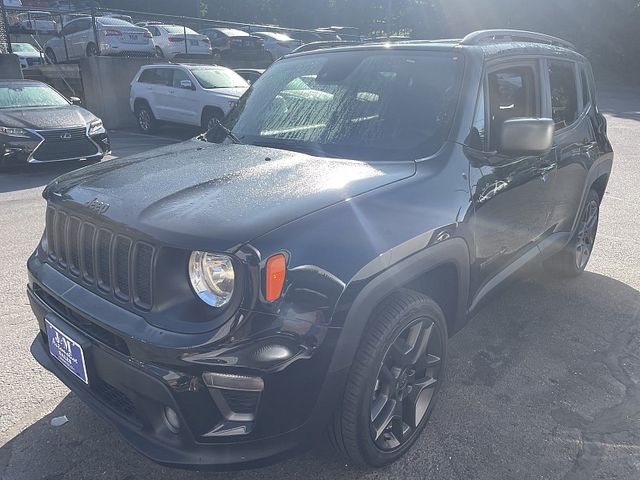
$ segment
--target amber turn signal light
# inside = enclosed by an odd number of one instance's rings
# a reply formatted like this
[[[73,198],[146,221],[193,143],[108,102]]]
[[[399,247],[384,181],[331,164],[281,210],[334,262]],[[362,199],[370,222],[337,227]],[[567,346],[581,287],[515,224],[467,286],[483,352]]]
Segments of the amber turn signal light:
[[[285,280],[286,270],[286,257],[282,254],[276,254],[268,259],[266,263],[266,279],[265,298],[267,302],[272,302],[280,298]]]

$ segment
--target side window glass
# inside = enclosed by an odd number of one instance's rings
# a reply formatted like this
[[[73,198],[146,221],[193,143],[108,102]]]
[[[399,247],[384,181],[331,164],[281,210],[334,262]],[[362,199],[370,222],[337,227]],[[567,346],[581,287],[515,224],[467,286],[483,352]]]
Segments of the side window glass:
[[[552,117],[555,123],[556,130],[560,130],[573,124],[578,116],[578,98],[575,73],[574,64],[570,62],[556,61],[549,61],[549,76],[551,92],[552,112]]]
[[[157,82],[161,85],[171,87],[173,83],[173,81],[174,69],[167,68],[163,68],[158,70],[158,74],[159,82]]]
[[[583,105],[584,111],[590,106],[591,102],[591,97],[590,86],[587,73],[584,67],[581,67],[581,73],[582,95]]]
[[[181,81],[186,80],[191,80],[188,75],[187,73],[182,70],[175,69],[174,71],[173,80],[173,87],[177,88],[181,88]]]
[[[525,66],[517,66],[493,72],[488,75],[488,91],[489,99],[488,103],[489,113],[489,150],[497,150],[504,122],[510,119],[520,117],[538,117],[538,102],[536,102],[535,73],[533,67]]]
[[[61,32],[62,35],[65,36],[71,33],[73,33],[73,31],[76,25],[76,22],[72,22],[64,26],[64,27]]]
[[[76,25],[76,28],[73,33],[88,30],[91,28],[91,20],[87,19],[83,19],[78,21]]]
[[[155,37],[160,35],[158,28],[152,26],[148,26],[150,27],[147,27],[151,34]]]
[[[152,84],[155,83],[156,71],[155,69],[145,69],[141,74],[138,81],[140,83]]]

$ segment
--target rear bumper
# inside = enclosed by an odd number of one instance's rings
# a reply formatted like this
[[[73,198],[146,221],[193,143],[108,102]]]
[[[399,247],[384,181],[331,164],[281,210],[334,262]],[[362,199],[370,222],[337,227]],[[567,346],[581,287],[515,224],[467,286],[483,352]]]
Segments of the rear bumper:
[[[126,440],[137,450],[157,463],[187,469],[220,470],[256,467],[275,462],[310,446],[325,426],[338,400],[347,370],[328,373],[328,367],[339,331],[331,332],[319,350],[311,357],[294,362],[278,371],[260,371],[253,368],[225,368],[215,365],[187,364],[183,361],[185,349],[160,348],[127,334],[121,334],[110,326],[118,321],[137,329],[135,316],[112,304],[99,303],[93,294],[79,285],[72,286],[68,279],[33,257],[29,263],[30,284],[27,291],[31,307],[39,323],[40,331],[30,350],[37,361],[55,375],[94,410],[116,426]],[[227,417],[218,399],[224,392],[205,386],[201,375],[206,371],[223,372],[259,376],[263,379],[265,387],[254,409],[255,421],[243,423],[242,419]],[[83,346],[89,384],[83,383],[49,354],[44,318],[55,324]],[[165,419],[165,407],[173,408],[180,420],[180,431],[172,430]],[[102,319],[94,322],[95,312],[100,312]],[[152,337],[152,326],[142,327]],[[236,357],[240,365],[243,358]]]

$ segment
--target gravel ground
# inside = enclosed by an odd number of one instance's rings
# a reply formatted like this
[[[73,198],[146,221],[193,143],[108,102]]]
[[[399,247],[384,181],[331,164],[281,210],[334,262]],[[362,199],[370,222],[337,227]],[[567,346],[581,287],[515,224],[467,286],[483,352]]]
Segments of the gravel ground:
[[[577,280],[553,281],[533,271],[530,279],[515,281],[451,340],[448,378],[428,428],[405,458],[387,469],[371,472],[358,471],[338,460],[323,440],[309,453],[261,470],[220,474],[187,472],[159,467],[134,452],[111,426],[102,421],[51,375],[38,366],[28,351],[37,329],[24,292],[26,280],[25,262],[42,234],[45,204],[39,195],[44,185],[66,167],[47,168],[0,175],[0,337],[3,341],[0,351],[0,476],[1,480],[70,479],[278,479],[287,478],[350,479],[423,478],[444,479],[640,479],[640,243],[640,156],[636,145],[640,134],[640,92],[620,89],[602,93],[600,102],[608,117],[610,137],[616,151],[616,161],[601,213],[599,236],[588,271]],[[172,139],[113,132],[114,154],[125,155],[170,143]],[[51,427],[51,418],[66,415],[70,421],[62,427]],[[172,138],[187,138],[185,133],[171,133]]]

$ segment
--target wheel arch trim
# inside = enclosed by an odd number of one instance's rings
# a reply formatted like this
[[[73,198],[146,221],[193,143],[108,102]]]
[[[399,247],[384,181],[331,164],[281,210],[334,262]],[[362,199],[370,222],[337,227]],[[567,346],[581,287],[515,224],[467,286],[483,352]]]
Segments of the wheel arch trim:
[[[351,304],[343,325],[330,366],[330,371],[338,371],[346,368],[351,365],[364,330],[372,314],[380,301],[397,289],[425,274],[445,264],[453,264],[457,270],[458,292],[455,313],[452,323],[458,330],[466,319],[466,306],[469,294],[470,261],[468,244],[461,238],[454,238],[424,249],[394,264],[369,281],[367,285],[359,292]]]

